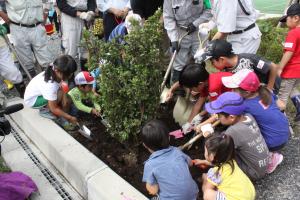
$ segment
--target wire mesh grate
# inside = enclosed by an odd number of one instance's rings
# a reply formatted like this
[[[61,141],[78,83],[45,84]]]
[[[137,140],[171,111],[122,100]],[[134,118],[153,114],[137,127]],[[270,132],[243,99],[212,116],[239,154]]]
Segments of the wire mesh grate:
[[[73,199],[70,195],[63,187],[60,183],[53,175],[40,161],[36,156],[34,153],[27,144],[15,130],[12,126],[12,128],[11,133],[27,154],[29,157],[33,162],[39,169],[44,176],[48,181],[54,188],[56,190],[63,200],[73,200]]]

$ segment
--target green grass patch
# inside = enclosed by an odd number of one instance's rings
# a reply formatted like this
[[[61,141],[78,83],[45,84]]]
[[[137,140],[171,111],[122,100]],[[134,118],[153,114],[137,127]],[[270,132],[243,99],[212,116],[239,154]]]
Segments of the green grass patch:
[[[287,4],[287,1],[285,0],[254,0],[254,4],[256,9],[263,13],[274,14],[282,14]]]

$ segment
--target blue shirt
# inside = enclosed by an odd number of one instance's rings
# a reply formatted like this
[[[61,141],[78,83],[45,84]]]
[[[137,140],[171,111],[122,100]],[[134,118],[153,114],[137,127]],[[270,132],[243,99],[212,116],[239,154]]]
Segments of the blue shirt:
[[[100,67],[97,67],[97,68],[91,71],[90,73],[95,80],[92,87],[94,88],[92,89],[96,89],[97,85],[97,81],[96,81],[99,76],[100,76],[101,72],[101,71]]]
[[[147,161],[145,162],[143,178],[143,182],[145,182],[151,185],[158,184],[159,188],[159,194],[160,200],[196,200],[198,192],[198,188],[190,173],[188,164],[191,162],[191,159],[185,154],[177,148],[171,146],[168,148],[164,149],[153,152]]]
[[[127,29],[125,26],[125,23],[124,22],[120,24],[115,27],[111,33],[108,40],[110,43],[113,39],[117,39],[117,42],[121,44],[125,44],[124,37],[124,36],[128,34]]]
[[[289,137],[289,126],[287,117],[280,111],[276,104],[275,97],[276,96],[272,96],[272,101],[270,105],[266,107],[262,104],[259,96],[251,99],[245,99],[244,103],[245,103],[246,108],[245,112],[250,113],[255,119],[259,127],[267,145],[269,149],[270,148],[276,147],[286,143]]]

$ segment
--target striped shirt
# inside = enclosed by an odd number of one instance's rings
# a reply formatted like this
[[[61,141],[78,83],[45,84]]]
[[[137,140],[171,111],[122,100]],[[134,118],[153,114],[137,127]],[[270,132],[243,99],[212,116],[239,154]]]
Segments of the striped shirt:
[[[127,29],[125,26],[125,23],[124,22],[120,24],[114,28],[114,29],[111,33],[108,40],[110,42],[114,39],[116,39],[118,43],[123,44],[125,44],[124,37],[124,36],[128,34]]]

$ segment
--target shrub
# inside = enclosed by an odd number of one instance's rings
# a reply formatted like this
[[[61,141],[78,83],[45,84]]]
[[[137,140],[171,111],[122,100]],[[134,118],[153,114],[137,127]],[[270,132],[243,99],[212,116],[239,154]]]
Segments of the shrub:
[[[278,23],[278,18],[271,18],[269,19],[259,20],[258,23],[260,30],[262,33],[262,35],[260,47],[257,53],[259,55],[275,63],[278,63],[281,59],[283,52],[283,45],[282,45],[285,40],[285,36],[286,36],[288,30],[285,28],[278,28],[276,27]]]
[[[144,24],[144,28],[138,28],[136,24],[133,26],[137,27],[129,34],[125,36],[126,45],[119,44],[115,41],[107,43],[98,39],[88,32],[84,33],[84,43],[88,50],[90,55],[89,62],[89,68],[90,70],[98,66],[99,60],[105,61],[102,64],[100,84],[101,104],[105,115],[111,126],[109,133],[111,134],[122,142],[137,139],[142,123],[150,119],[155,118],[159,101],[160,94],[159,90],[162,79],[162,51],[160,47],[163,29],[162,25],[159,21],[161,14],[161,9],[156,14],[148,19]]]

